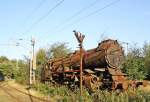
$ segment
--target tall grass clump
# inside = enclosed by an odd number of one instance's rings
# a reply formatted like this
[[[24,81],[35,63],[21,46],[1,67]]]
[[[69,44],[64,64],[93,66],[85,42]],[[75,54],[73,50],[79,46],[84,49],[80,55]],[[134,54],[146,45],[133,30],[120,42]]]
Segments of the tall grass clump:
[[[82,102],[150,102],[150,92],[146,92],[141,90],[134,90],[130,89],[126,91],[118,93],[117,91],[100,90],[99,90],[94,93],[90,93],[85,89],[83,89],[83,91]],[[39,83],[34,86],[34,90],[35,89],[40,92],[54,99],[55,102],[80,102],[80,96],[79,89],[73,91],[68,88],[69,87],[63,86],[59,86],[47,85]]]
[[[150,102],[150,92],[145,92],[141,90],[138,90],[138,89],[134,91],[130,89],[129,90],[122,92],[119,93],[115,91],[110,92],[106,90],[104,91],[102,91],[100,90],[95,93],[93,93],[93,97],[90,98],[92,98],[92,102]]]

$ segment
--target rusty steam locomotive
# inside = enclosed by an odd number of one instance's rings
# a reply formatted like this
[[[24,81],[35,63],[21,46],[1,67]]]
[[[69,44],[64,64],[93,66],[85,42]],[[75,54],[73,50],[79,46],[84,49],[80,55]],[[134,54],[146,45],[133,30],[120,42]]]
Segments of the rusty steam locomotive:
[[[120,88],[123,89],[127,89],[128,86],[126,81],[127,81],[124,73],[122,73],[120,69],[122,64],[124,60],[124,52],[121,46],[118,42],[119,41],[115,40],[107,39],[109,40],[105,40],[98,44],[98,45],[96,48],[88,50],[87,51],[83,50],[83,85],[88,89],[92,91],[94,91],[100,88],[116,89]],[[80,65],[80,51],[75,51],[75,52],[68,55],[67,57],[63,58],[56,59],[52,59],[46,62],[42,70],[41,79],[41,81],[45,83],[50,82],[52,82],[67,85],[70,87],[74,88],[79,85],[80,77],[79,79],[80,69],[79,71]]]

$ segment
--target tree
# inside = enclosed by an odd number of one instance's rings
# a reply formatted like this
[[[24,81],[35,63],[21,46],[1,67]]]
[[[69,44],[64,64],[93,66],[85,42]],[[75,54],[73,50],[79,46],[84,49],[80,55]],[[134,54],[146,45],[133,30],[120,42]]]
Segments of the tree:
[[[10,78],[11,78],[11,76],[14,72],[14,65],[12,63],[8,62],[6,63],[4,63],[0,64],[0,70],[4,75],[5,77]]]
[[[128,74],[130,80],[131,79],[145,79],[147,74],[147,71],[145,69],[144,60],[143,53],[141,49],[135,45],[133,46],[135,47],[131,47],[130,50],[127,55],[126,58],[125,62],[123,66],[123,71]]]
[[[4,56],[1,56],[0,59],[0,63],[7,62],[10,60],[6,57]]]
[[[46,55],[46,51],[43,49],[39,49],[37,53],[36,52],[36,57],[37,61],[36,62],[37,66],[36,73],[36,79],[39,80],[40,80],[41,76],[41,67],[42,69],[44,62],[45,64],[47,60]]]
[[[29,81],[29,63],[28,65],[29,62],[28,61],[20,60],[18,62],[18,69],[15,70],[14,74],[16,81],[22,84],[27,84]]]
[[[45,63],[47,59],[46,56],[46,51],[43,49],[39,49],[37,53],[36,52],[37,65],[41,65]]]
[[[149,44],[145,42],[144,47],[143,45],[143,50],[144,62],[145,70],[146,70],[148,74],[147,73],[146,79],[150,80],[150,73],[149,75],[150,71],[150,44]]]
[[[68,53],[72,52],[71,51],[66,45],[66,43],[54,43],[48,50],[47,52],[48,58],[60,58],[64,57],[68,55]]]
[[[11,62],[7,57],[3,56],[1,56],[0,59],[0,70],[3,74],[5,77],[10,78],[13,73],[14,73],[14,69],[15,67],[13,63],[11,63]]]

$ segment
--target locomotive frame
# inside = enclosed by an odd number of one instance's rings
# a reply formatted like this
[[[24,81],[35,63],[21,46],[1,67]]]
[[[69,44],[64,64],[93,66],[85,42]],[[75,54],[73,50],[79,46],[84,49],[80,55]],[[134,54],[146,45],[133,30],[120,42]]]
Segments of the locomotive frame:
[[[132,87],[133,81],[131,81],[127,80],[126,75],[127,74],[122,73],[120,69],[124,61],[124,53],[123,49],[117,40],[107,39],[98,44],[96,48],[88,50],[83,50],[83,62],[82,60],[83,66],[83,71],[82,76],[83,84],[89,91],[93,92],[99,89],[104,89],[115,90],[119,89],[124,90],[128,89],[129,85],[131,85]],[[42,69],[41,78],[42,83],[47,83],[51,82],[56,83],[63,85],[67,85],[72,88],[74,88],[79,87],[80,77],[80,51],[74,51],[76,52],[70,54],[66,57],[65,58],[53,59],[50,60],[45,63]],[[143,84],[143,82],[135,82],[137,86],[139,83]]]

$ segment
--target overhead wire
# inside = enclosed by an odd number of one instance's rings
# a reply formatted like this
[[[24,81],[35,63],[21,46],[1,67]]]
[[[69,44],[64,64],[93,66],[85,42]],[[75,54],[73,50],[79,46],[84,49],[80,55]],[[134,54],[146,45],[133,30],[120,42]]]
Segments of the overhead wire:
[[[34,13],[38,11],[40,7],[44,4],[46,0],[42,0],[35,6],[37,7],[34,7],[32,11],[30,13],[24,20],[23,22],[20,26],[24,25],[26,21],[28,21],[34,14]],[[13,39],[14,35],[12,34],[9,39],[9,41],[11,40],[15,40]]]
[[[29,29],[28,29],[23,33],[19,36],[22,36],[24,35],[33,29],[36,25],[44,19],[52,12],[64,2],[64,0],[60,0],[55,6],[48,10],[48,12],[42,16],[29,27]]]
[[[99,0],[95,0],[95,1],[86,6],[75,13],[60,23],[56,26],[54,27],[57,28],[58,28],[64,24],[70,21],[74,18],[80,15],[81,13],[95,5],[98,1],[101,1]]]
[[[75,25],[77,23],[78,23],[84,19],[86,19],[91,16],[102,11],[107,8],[119,2],[120,1],[122,0],[116,0],[106,5],[101,8],[94,11],[78,19],[74,21],[69,24],[64,26],[60,29],[54,32],[55,33],[56,32],[60,32],[68,27]],[[45,33],[48,34],[48,33],[49,32]],[[96,1],[95,0],[95,2],[96,2]],[[46,36],[46,38],[47,38],[47,37]]]
[[[102,0],[94,0],[94,1],[81,9],[66,19],[62,22],[56,26],[55,25],[55,29],[56,29],[62,26],[62,24],[64,24],[70,21],[74,18],[80,15],[81,13],[90,8],[96,4],[98,4],[96,3]],[[62,3],[63,3],[64,0],[61,1],[57,4],[51,9],[50,8],[49,12],[40,18],[30,26],[30,28],[26,31],[24,31],[26,32],[21,35],[23,35],[28,32],[37,24],[46,16],[48,16],[49,13],[58,6]],[[48,30],[47,32],[49,32]]]
[[[73,19],[78,16],[86,10],[92,7],[96,4],[98,4],[96,3],[102,0],[94,0],[93,2],[82,8],[78,11],[63,21],[57,25],[55,26],[53,30],[55,29],[55,30],[59,28],[60,27]],[[46,34],[51,30],[52,30],[52,28],[46,32]],[[41,36],[40,35],[40,37],[41,37]]]
[[[25,19],[23,23],[23,24],[31,18],[35,13],[36,12],[40,9],[40,7],[44,4],[46,0],[41,0],[38,4],[30,13]]]
[[[7,43],[9,44],[0,44],[0,46],[15,46],[15,44],[11,44]]]
[[[92,12],[78,19],[67,25],[63,27],[59,30],[58,31],[64,30],[65,28],[75,25],[77,23],[78,23],[84,19],[86,19],[91,16],[95,14],[100,12],[101,11],[102,11],[107,8],[119,2],[120,1],[122,0],[116,0],[112,2],[99,9]]]
[[[53,11],[65,1],[63,0],[59,0],[59,2],[54,6],[50,9],[49,9],[47,13],[44,14],[46,15],[41,16],[38,20],[31,25],[30,28],[29,28],[18,37],[20,38],[24,36],[22,35],[24,35],[28,32],[32,30],[35,26],[45,18]]]
[[[120,1],[121,0],[116,0],[112,2],[99,9],[94,11],[94,12],[89,13],[89,14],[82,17],[74,21],[68,25],[63,27],[61,30],[67,28],[65,27],[71,26],[79,22],[84,19],[86,19],[91,16],[105,9],[106,8],[110,7],[111,6]],[[49,10],[49,12],[45,14],[45,15],[41,17],[34,23],[32,25],[30,28],[31,29],[29,29],[24,33],[22,35],[28,32],[29,31],[37,24],[42,20],[50,14],[48,13],[50,13],[61,4],[65,1],[63,0],[62,0],[56,4],[53,8]],[[87,6],[80,10],[76,13],[68,18],[68,20],[72,20],[74,15],[77,16],[75,15],[80,14],[88,7],[90,7],[90,5]],[[97,4],[95,3],[99,1],[97,0],[96,0],[90,4],[92,5]]]

